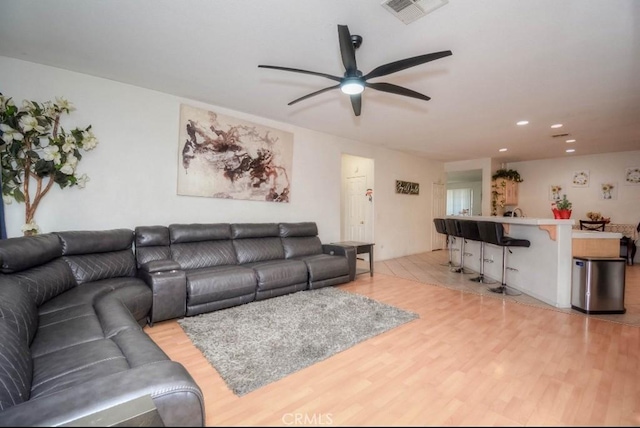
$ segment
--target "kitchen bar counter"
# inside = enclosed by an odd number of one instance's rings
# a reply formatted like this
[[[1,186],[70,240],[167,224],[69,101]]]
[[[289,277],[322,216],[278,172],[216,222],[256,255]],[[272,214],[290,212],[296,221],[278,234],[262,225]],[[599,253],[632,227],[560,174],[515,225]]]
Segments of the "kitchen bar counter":
[[[479,216],[448,216],[454,219],[499,222],[504,225],[506,234],[514,238],[530,240],[531,244],[528,248],[520,247],[512,248],[507,258],[506,284],[511,287],[558,308],[571,308],[572,233],[573,219],[564,220],[547,218]],[[485,257],[484,274],[499,285],[502,274],[502,247],[485,243]],[[464,261],[466,268],[479,272],[480,268],[480,243],[476,241],[466,240]],[[460,251],[454,253],[454,263],[459,264]],[[456,238],[455,247],[460,249],[461,238]],[[486,284],[478,284],[479,287],[486,287]]]

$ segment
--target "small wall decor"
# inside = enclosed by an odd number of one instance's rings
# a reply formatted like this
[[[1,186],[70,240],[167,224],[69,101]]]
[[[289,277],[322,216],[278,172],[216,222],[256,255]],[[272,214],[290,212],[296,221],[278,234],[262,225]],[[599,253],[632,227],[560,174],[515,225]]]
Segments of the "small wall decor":
[[[415,195],[419,195],[419,183],[414,183],[405,181],[397,180],[396,181],[396,193]]]
[[[625,173],[625,184],[628,185],[640,185],[640,167],[629,167],[631,168],[626,168]]]
[[[573,187],[588,187],[589,185],[589,171],[587,170],[581,170],[579,171],[575,171],[573,174],[572,183]]]
[[[612,200],[617,199],[617,183],[608,182],[606,183],[601,183],[600,188],[600,199],[605,200]]]
[[[564,185],[556,184],[554,185],[550,185],[549,188],[549,200],[554,201],[559,201],[561,198],[562,192],[565,187]]]
[[[284,131],[209,111],[181,104],[180,116],[178,182],[177,191],[178,195],[200,196],[229,199],[239,199],[276,202],[290,202],[292,160],[293,156],[293,134]]]

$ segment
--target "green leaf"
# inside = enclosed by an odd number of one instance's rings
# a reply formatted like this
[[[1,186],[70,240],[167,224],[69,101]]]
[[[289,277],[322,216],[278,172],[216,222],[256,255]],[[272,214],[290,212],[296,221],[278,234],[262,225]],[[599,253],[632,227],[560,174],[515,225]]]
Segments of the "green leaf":
[[[15,188],[13,194],[14,197],[17,202],[21,203],[25,202],[25,197],[24,195],[19,188]]]
[[[53,161],[47,161],[43,159],[39,159],[36,163],[34,168],[37,175],[41,177],[45,177],[50,175],[51,174],[55,171],[55,167]]]

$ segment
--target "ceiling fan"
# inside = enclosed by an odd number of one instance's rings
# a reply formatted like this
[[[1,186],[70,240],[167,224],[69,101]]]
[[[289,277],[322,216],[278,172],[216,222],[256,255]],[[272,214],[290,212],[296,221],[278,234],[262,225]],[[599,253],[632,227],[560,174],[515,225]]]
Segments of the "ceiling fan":
[[[261,68],[267,68],[314,75],[340,82],[336,85],[324,88],[301,97],[288,103],[290,105],[331,90],[340,88],[343,93],[350,95],[351,102],[355,116],[360,116],[362,102],[361,95],[365,88],[369,88],[389,93],[406,96],[428,101],[430,97],[409,89],[389,83],[378,83],[368,82],[369,79],[384,76],[431,61],[452,55],[450,50],[432,53],[404,59],[379,66],[365,75],[357,68],[355,50],[362,44],[362,37],[358,35],[351,35],[346,25],[338,25],[338,31],[340,50],[345,71],[344,76],[340,77],[318,72],[286,67],[266,65],[257,65]]]

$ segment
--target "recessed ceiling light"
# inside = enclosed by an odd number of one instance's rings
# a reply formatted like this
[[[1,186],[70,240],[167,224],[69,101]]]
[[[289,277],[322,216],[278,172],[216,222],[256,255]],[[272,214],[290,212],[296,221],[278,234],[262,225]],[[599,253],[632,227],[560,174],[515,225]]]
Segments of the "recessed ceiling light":
[[[499,149],[500,152],[504,152],[507,151],[507,148],[503,148]]]
[[[575,152],[575,149],[567,149],[566,151],[567,153],[571,153]]]
[[[558,124],[560,123],[552,125],[551,124],[551,128],[560,128],[564,125],[562,124]]]
[[[569,139],[565,141],[567,142],[565,143],[573,143],[577,141],[574,139]]]
[[[521,120],[523,121],[519,121],[518,120],[517,125],[521,126],[524,125],[526,125],[530,122],[526,120]]]

